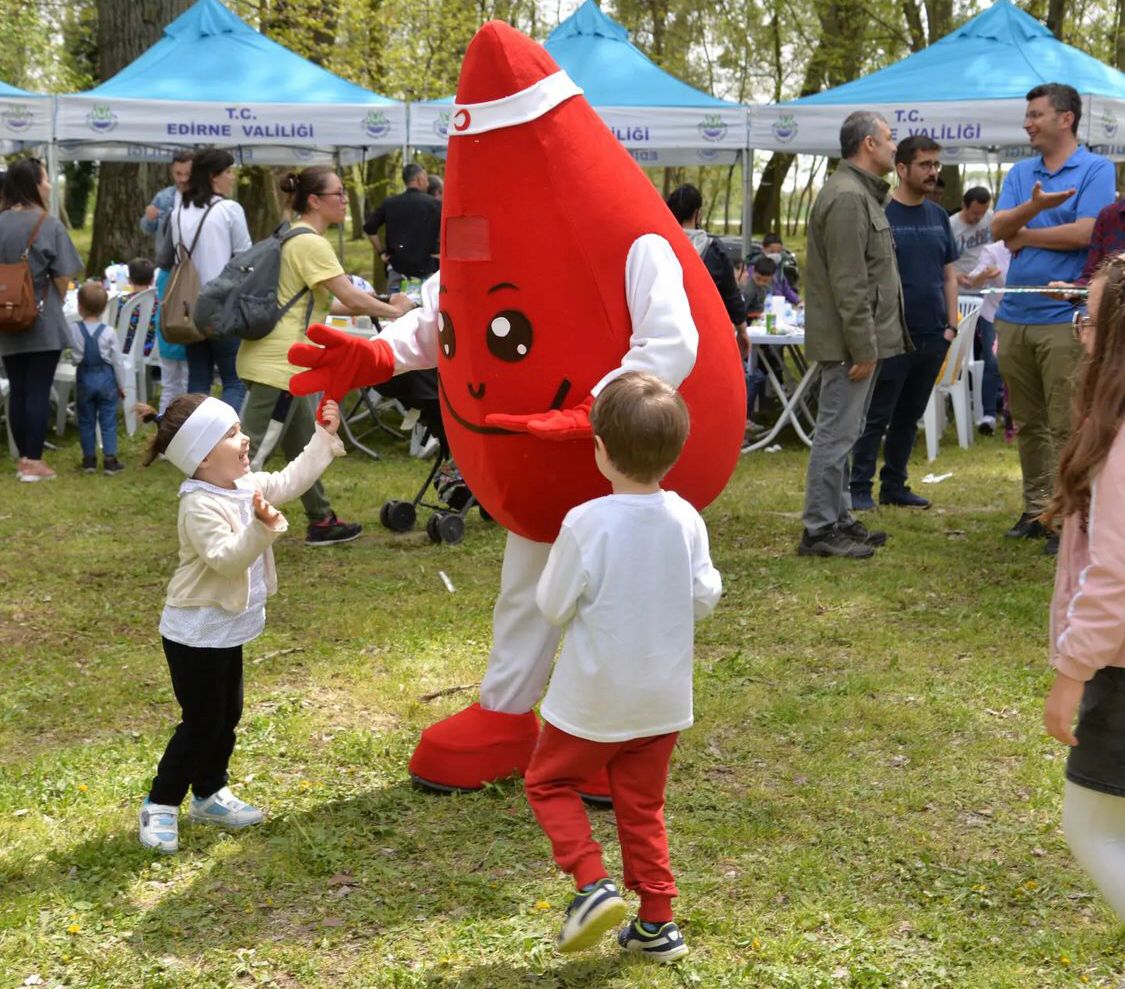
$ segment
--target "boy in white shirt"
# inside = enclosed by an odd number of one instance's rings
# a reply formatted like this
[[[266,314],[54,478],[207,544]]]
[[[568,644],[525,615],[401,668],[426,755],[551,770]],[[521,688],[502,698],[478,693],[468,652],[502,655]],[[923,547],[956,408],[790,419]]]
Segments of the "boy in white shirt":
[[[688,410],[678,392],[651,375],[629,372],[612,381],[600,393],[591,411],[596,463],[614,493],[575,507],[565,518],[537,588],[537,605],[551,623],[567,625],[563,646],[540,711],[545,723],[525,778],[527,797],[561,868],[573,876],[578,892],[568,909],[557,947],[566,953],[587,947],[627,916],[627,908],[606,871],[577,787],[581,781],[607,769],[622,849],[625,886],[641,896],[638,918],[618,933],[620,947],[667,963],[688,953],[672,915],[671,900],[678,894],[670,867],[663,811],[668,766],[678,732],[692,725],[692,679],[694,622],[712,612],[721,594],[721,579],[711,562],[705,525],[691,504],[659,487],[661,480],[678,458],[689,430]]]

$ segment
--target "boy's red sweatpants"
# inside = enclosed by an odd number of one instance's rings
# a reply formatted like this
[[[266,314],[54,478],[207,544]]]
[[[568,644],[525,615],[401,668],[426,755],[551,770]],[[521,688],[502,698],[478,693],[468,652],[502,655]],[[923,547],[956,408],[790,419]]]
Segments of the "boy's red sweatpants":
[[[640,894],[639,919],[655,924],[673,920],[671,901],[678,893],[670,867],[664,816],[665,787],[671,755],[678,733],[607,743],[588,741],[564,732],[545,722],[525,777],[526,796],[541,827],[551,841],[554,858],[560,868],[573,876],[578,889],[607,876],[598,843],[593,839],[587,813],[576,787],[605,768],[608,773],[623,862],[625,887]]]

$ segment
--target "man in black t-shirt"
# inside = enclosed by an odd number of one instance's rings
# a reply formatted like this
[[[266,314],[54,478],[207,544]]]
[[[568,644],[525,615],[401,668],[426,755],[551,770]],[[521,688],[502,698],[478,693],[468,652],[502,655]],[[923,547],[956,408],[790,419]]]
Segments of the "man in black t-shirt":
[[[881,362],[863,433],[853,448],[850,487],[853,510],[873,510],[872,485],[879,448],[883,444],[884,464],[880,474],[879,504],[924,509],[931,503],[907,487],[907,468],[918,426],[958,323],[957,300],[958,288],[954,263],[959,255],[946,211],[929,198],[940,170],[939,145],[926,135],[914,135],[899,142],[894,160],[899,182],[886,206],[903,292],[906,322],[913,350]]]
[[[398,292],[403,277],[425,278],[437,271],[441,214],[441,200],[427,194],[428,178],[426,171],[417,163],[408,163],[403,169],[404,193],[386,199],[366,220],[364,228],[376,251],[387,265],[388,291],[392,294]],[[376,232],[385,225],[385,245]]]

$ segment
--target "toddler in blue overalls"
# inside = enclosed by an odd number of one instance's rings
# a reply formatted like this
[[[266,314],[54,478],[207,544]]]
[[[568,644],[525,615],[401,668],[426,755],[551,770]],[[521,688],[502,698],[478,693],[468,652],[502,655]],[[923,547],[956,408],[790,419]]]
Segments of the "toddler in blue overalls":
[[[77,399],[76,406],[78,427],[83,454],[82,470],[93,473],[97,468],[96,451],[97,427],[101,427],[104,472],[111,475],[120,472],[125,467],[117,458],[117,413],[119,398],[124,396],[124,370],[114,329],[101,322],[100,318],[108,303],[107,292],[98,281],[87,281],[78,290],[78,308],[80,320],[71,327],[72,358],[76,366]]]

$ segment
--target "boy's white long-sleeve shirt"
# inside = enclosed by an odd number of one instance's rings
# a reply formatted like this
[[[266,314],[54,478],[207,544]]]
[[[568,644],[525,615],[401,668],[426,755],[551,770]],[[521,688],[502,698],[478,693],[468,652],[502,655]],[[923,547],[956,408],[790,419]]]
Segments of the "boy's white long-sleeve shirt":
[[[568,512],[537,587],[537,605],[551,623],[567,625],[563,646],[541,708],[541,717],[564,732],[595,742],[615,742],[684,730],[692,724],[692,675],[695,621],[711,613],[721,595],[721,578],[711,563],[706,525],[692,506],[673,492],[660,491],[650,495],[610,495],[580,505]]]

